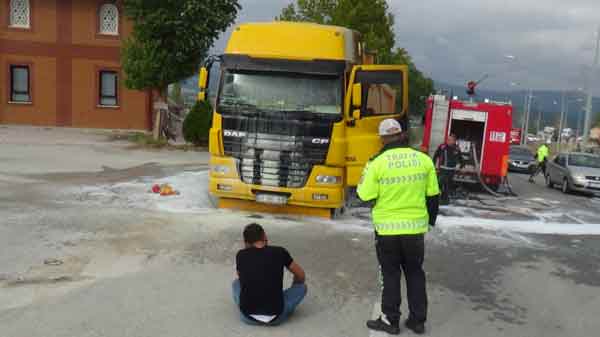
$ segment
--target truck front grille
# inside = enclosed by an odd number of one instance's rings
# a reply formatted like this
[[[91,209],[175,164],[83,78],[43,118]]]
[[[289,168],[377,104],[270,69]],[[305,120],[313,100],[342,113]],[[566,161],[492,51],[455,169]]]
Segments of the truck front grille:
[[[334,121],[307,121],[290,119],[286,120],[263,119],[254,117],[234,116],[223,115],[222,119],[224,151],[226,155],[234,157],[238,160],[238,171],[243,182],[250,184],[279,187],[299,188],[305,185],[314,165],[324,164],[329,146],[329,140]]]

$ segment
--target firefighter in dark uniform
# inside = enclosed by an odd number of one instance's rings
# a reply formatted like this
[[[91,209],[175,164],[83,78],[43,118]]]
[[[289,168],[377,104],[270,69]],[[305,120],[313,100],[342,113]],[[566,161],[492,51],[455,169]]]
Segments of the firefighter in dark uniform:
[[[458,169],[462,169],[465,165],[460,151],[456,143],[456,136],[452,134],[448,136],[446,143],[440,145],[434,154],[433,160],[439,173],[439,178],[441,189],[441,204],[449,204],[450,197],[454,196],[455,190],[454,177]]]
[[[427,302],[425,273],[423,269],[424,255],[424,235],[435,222],[438,210],[439,187],[433,162],[427,155],[408,147],[408,138],[397,121],[393,119],[386,119],[379,125],[379,134],[384,145],[380,153],[369,161],[364,169],[362,177],[357,189],[358,196],[364,201],[375,201],[372,213],[377,257],[380,267],[383,284],[381,306],[382,314],[378,319],[367,321],[367,327],[373,330],[384,331],[390,334],[399,334],[401,294],[400,284],[402,272],[405,274],[409,312],[405,325],[414,332],[420,334],[424,333],[427,316]]]

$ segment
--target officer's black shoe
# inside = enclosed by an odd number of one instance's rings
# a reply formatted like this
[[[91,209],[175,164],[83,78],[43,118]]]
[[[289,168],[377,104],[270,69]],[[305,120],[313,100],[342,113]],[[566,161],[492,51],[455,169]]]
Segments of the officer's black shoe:
[[[382,331],[392,335],[396,335],[400,334],[399,322],[390,322],[389,324],[380,317],[378,319],[374,320],[368,320],[366,324],[369,329],[377,331]]]
[[[405,326],[416,334],[418,334],[420,335],[425,333],[425,326],[423,322],[419,322],[414,320],[408,319],[405,322]]]

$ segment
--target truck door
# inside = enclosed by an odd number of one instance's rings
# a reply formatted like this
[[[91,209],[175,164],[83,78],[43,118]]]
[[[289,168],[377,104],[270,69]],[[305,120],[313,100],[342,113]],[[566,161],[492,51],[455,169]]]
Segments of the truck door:
[[[360,178],[365,163],[373,156],[380,151],[382,145],[378,135],[378,127],[381,121],[387,118],[394,118],[400,121],[403,127],[407,127],[408,93],[408,66],[392,65],[359,65],[353,67],[350,78],[345,98],[344,107],[347,145],[346,154],[346,170],[347,182],[349,186],[356,186]]]

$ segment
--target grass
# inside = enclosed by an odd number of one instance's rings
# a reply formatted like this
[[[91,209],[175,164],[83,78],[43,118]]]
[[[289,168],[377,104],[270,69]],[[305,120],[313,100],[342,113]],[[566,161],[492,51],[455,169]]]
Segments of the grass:
[[[151,133],[137,132],[126,132],[122,133],[114,133],[109,136],[110,141],[126,141],[132,143],[131,147],[134,148],[159,149],[177,150],[186,151],[207,151],[207,145],[201,145],[199,146],[191,144],[170,144],[167,139],[162,137],[157,140],[153,138]]]
[[[144,133],[140,132],[136,132],[128,135],[127,140],[139,146],[144,147],[162,148],[168,145],[168,140],[162,137],[158,139],[154,139],[151,134]]]

